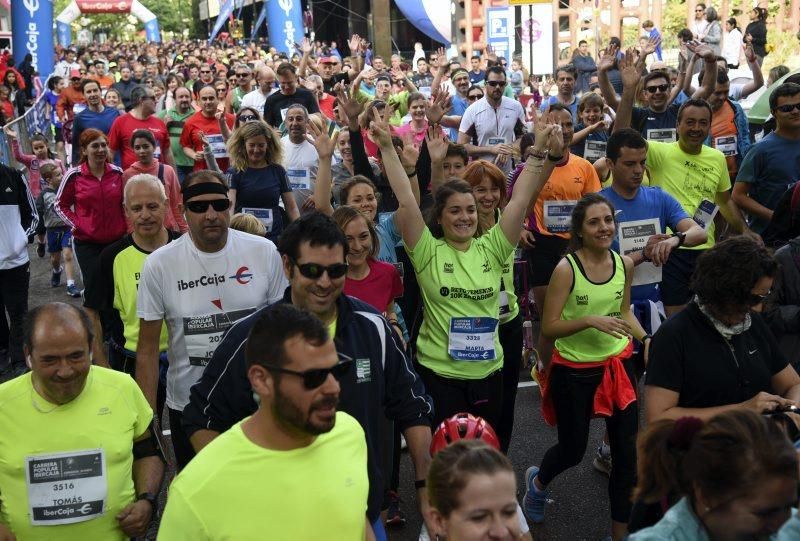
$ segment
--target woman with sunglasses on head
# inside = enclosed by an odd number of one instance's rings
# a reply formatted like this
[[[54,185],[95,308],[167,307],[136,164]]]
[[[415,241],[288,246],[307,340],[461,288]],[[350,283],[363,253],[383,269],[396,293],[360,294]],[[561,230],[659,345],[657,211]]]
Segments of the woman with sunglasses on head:
[[[282,151],[280,141],[274,131],[263,120],[247,121],[235,129],[227,143],[231,164],[229,172],[231,187],[229,194],[232,204],[232,213],[245,213],[255,215],[266,226],[268,239],[275,241],[288,223],[299,218],[299,210],[294,199],[285,169],[280,164],[282,160]],[[239,116],[248,114],[240,110]],[[278,203],[283,202],[283,210]]]
[[[647,421],[693,416],[706,420],[723,411],[742,408],[762,413],[793,405],[800,405],[800,377],[783,354],[771,331],[760,314],[763,302],[771,290],[778,268],[775,260],[764,247],[747,237],[737,236],[720,243],[700,256],[691,281],[691,289],[696,295],[685,309],[661,325],[652,342],[645,384],[645,409]]]

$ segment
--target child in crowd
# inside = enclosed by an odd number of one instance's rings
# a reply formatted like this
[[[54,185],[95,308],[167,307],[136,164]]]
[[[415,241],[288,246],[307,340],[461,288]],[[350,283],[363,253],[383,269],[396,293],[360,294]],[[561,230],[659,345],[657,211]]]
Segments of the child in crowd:
[[[237,213],[232,216],[230,223],[230,228],[236,230],[262,237],[266,236],[266,227],[257,217],[251,214],[241,213]]]
[[[75,285],[72,246],[72,234],[69,227],[65,224],[55,210],[56,195],[62,179],[62,172],[58,165],[52,163],[48,163],[40,167],[41,178],[47,183],[42,192],[42,197],[44,209],[44,215],[42,220],[46,228],[48,250],[52,267],[51,286],[58,287],[61,283],[61,273],[66,270],[67,286],[67,294],[76,298],[82,294]]]

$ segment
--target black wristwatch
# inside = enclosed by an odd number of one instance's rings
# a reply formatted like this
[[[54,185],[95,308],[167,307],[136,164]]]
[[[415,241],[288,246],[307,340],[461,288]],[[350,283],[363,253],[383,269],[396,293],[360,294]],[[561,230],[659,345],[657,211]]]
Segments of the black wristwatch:
[[[157,495],[149,492],[145,492],[137,495],[136,500],[137,501],[145,500],[151,504],[154,517],[158,507]]]
[[[671,237],[677,237],[679,241],[678,247],[682,246],[684,244],[686,236],[686,233],[677,231],[679,232],[674,232]]]

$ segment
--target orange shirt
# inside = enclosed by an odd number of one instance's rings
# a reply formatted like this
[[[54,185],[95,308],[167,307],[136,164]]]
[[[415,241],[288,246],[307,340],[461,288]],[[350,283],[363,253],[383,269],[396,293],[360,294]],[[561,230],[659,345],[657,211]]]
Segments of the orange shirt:
[[[738,169],[736,161],[738,152],[737,147],[737,140],[738,134],[735,123],[734,117],[735,113],[733,108],[727,100],[723,104],[719,111],[715,112],[712,118],[711,129],[711,139],[713,148],[720,150],[725,156],[730,177],[732,181],[736,178]]]
[[[115,82],[114,78],[108,75],[99,76],[97,75],[91,75],[90,79],[97,81],[103,91],[108,90]]]
[[[597,174],[591,163],[584,159],[570,153],[566,164],[556,166],[542,190],[534,206],[534,214],[536,219],[535,230],[544,235],[551,235],[569,239],[570,220],[571,212],[575,205],[585,194],[600,191],[601,185]]]

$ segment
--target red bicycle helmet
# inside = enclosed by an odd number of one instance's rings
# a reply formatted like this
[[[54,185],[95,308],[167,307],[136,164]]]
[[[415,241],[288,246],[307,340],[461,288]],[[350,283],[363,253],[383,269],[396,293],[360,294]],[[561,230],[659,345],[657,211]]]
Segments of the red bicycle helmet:
[[[477,439],[482,440],[499,451],[500,449],[500,443],[493,429],[485,420],[480,417],[476,417],[468,413],[459,413],[443,421],[436,430],[433,436],[430,451],[432,456],[451,443],[464,439]]]

